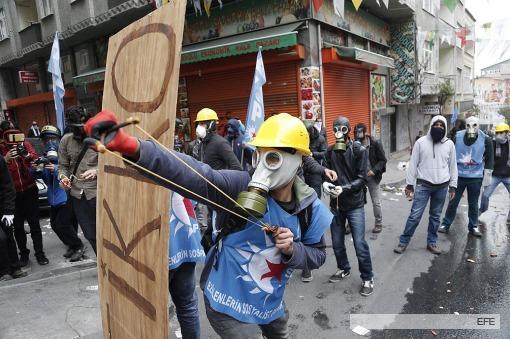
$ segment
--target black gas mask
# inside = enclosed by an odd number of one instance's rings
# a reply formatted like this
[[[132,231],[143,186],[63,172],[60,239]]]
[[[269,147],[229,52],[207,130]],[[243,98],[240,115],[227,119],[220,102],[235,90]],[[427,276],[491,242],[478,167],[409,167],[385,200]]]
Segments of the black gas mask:
[[[366,131],[367,129],[365,125],[361,123],[360,123],[356,125],[355,130],[355,137],[358,141],[362,142],[366,136]]]
[[[73,138],[78,141],[82,141],[86,136],[84,129],[84,124],[95,114],[90,114],[84,107],[78,106],[72,106],[66,113],[66,124],[69,128],[73,135]]]
[[[333,131],[335,138],[335,143],[333,147],[334,151],[342,152],[346,152],[347,145],[348,135],[350,131],[350,123],[348,119],[344,117],[340,116],[341,117],[336,118],[333,124]]]

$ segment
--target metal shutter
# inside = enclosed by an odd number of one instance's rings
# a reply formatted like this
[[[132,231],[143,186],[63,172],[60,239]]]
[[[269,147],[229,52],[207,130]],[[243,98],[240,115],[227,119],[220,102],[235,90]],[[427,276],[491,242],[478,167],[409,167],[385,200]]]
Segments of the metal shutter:
[[[345,116],[350,120],[352,130],[355,124],[360,122],[365,123],[370,131],[370,111],[369,88],[369,71],[361,68],[354,68],[331,64],[326,64],[324,67],[324,93],[325,115],[325,124],[327,131],[328,143],[333,144],[335,140],[332,130],[333,121],[340,115]],[[349,136],[353,137],[352,132]]]
[[[246,113],[253,79],[255,63],[253,67],[243,68],[230,71],[206,74],[199,76],[186,76],[188,96],[188,104],[192,123],[195,119],[197,112],[205,106],[215,110],[220,117],[225,116],[227,112],[231,112],[231,116],[240,118],[244,124],[246,120]],[[266,118],[274,112],[286,112],[295,116],[299,116],[297,71],[297,62],[288,62],[265,65],[266,83],[263,88],[265,112]]]

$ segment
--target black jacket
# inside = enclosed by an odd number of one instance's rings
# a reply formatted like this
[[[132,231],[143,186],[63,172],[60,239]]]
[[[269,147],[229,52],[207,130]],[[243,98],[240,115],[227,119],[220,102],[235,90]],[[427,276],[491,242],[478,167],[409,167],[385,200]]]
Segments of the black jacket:
[[[13,215],[15,210],[15,202],[16,194],[12,180],[4,158],[0,154],[0,218],[4,215]]]
[[[508,160],[510,156],[510,142],[507,142],[504,144],[497,145],[495,141],[493,142],[494,152],[494,169],[492,175],[494,176],[501,177],[505,178],[510,177],[510,166],[508,166]],[[501,154],[497,154],[497,149],[499,145]]]
[[[198,143],[194,146],[198,148],[197,152],[193,151],[193,156],[199,160],[207,164],[215,170],[222,170],[226,169],[235,170],[242,170],[240,163],[233,151],[231,146],[226,139],[220,136],[215,131],[206,136],[202,142]]]
[[[332,183],[343,188],[342,194],[336,199],[331,199],[330,203],[330,207],[336,210],[345,211],[349,211],[358,208],[363,207],[366,202],[366,190],[367,176],[368,154],[366,148],[357,141],[353,142],[349,141],[345,152],[332,151],[332,146],[328,147],[325,160],[325,166],[330,169],[335,171],[338,176],[338,180]]]
[[[375,175],[374,177],[377,182],[380,182],[382,178],[382,174],[386,171],[386,165],[387,161],[384,150],[380,141],[375,139],[371,136],[369,136],[370,143],[370,147],[368,147],[369,151],[369,160],[371,169]]]
[[[327,149],[327,145],[326,141],[322,135],[317,131],[316,135],[310,139],[310,151],[312,152],[312,156],[315,161],[319,165],[323,164]],[[322,183],[324,168],[320,171],[316,171],[310,170],[313,168],[307,168],[305,165],[304,170],[304,177],[305,181],[309,186],[313,187],[320,186]]]

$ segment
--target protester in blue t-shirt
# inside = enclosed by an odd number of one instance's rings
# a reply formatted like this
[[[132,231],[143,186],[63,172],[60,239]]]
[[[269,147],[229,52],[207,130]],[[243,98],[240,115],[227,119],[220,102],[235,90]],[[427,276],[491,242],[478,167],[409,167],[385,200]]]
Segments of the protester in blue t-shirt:
[[[214,246],[208,253],[201,280],[207,316],[215,332],[223,338],[260,338],[260,330],[268,338],[287,338],[289,334],[287,324],[289,315],[283,299],[286,283],[294,269],[318,269],[325,261],[326,254],[324,234],[331,223],[332,215],[329,210],[318,198],[316,192],[304,183],[296,174],[304,156],[310,155],[308,134],[301,120],[284,113],[273,116],[263,123],[251,145],[256,147],[253,176],[246,171],[216,170],[188,156],[178,153],[171,154],[151,141],[142,141],[128,135],[121,129],[111,133],[103,139],[108,141],[106,147],[136,161],[138,165],[153,172],[170,181],[153,178],[156,182],[177,192],[185,197],[192,198],[213,208]],[[111,112],[103,111],[87,122],[85,129],[88,135],[100,139],[112,124],[117,124],[117,117]],[[204,177],[221,191],[206,182]],[[230,200],[238,198],[236,205]],[[189,169],[199,172],[200,176]]]

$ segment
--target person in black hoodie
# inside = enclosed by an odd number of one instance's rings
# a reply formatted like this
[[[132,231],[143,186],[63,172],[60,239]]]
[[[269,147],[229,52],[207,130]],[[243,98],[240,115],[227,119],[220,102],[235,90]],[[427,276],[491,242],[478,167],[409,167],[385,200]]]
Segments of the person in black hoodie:
[[[27,275],[27,273],[21,270],[15,241],[13,234],[13,225],[15,206],[15,202],[16,194],[13,183],[4,158],[0,154],[0,281],[8,280],[10,275],[14,278],[22,277]]]
[[[315,121],[313,120],[304,120],[304,123],[307,129],[309,135],[310,141],[310,150],[312,154],[313,159],[317,161],[321,166],[324,160],[327,148],[327,144],[325,139],[320,133],[314,125]],[[308,171],[304,171],[304,178],[306,183],[315,190],[319,198],[321,197],[321,193],[322,177],[323,177],[322,173],[318,174]]]
[[[324,192],[331,196],[330,207],[334,215],[331,227],[331,236],[338,269],[329,279],[330,282],[337,282],[350,275],[351,267],[348,260],[345,244],[345,230],[346,220],[350,225],[355,249],[358,260],[362,283],[360,291],[360,295],[367,296],[373,293],[373,275],[371,258],[368,244],[365,239],[365,217],[364,206],[366,202],[366,194],[368,155],[366,148],[359,141],[351,141],[348,136],[351,129],[349,120],[341,115],[333,122],[333,129],[336,140],[335,144],[328,147],[325,164],[327,168],[334,170],[339,178],[333,182],[325,182],[323,186]]]
[[[375,224],[372,233],[380,233],[382,230],[382,212],[380,194],[380,183],[382,178],[382,174],[386,171],[386,165],[387,161],[384,150],[380,141],[376,140],[367,133],[367,126],[362,123],[358,123],[355,128],[356,138],[364,147],[368,149],[368,159],[367,186],[369,191],[372,203],[375,220]]]

